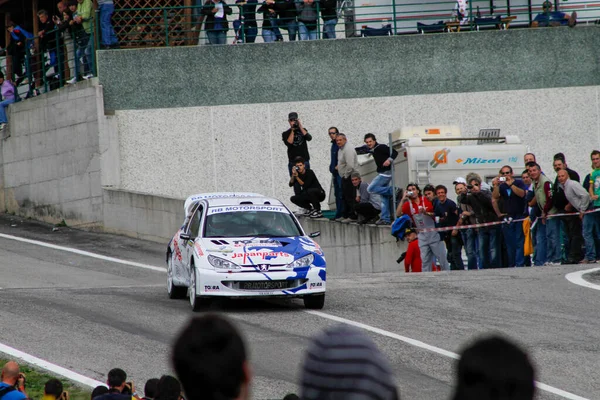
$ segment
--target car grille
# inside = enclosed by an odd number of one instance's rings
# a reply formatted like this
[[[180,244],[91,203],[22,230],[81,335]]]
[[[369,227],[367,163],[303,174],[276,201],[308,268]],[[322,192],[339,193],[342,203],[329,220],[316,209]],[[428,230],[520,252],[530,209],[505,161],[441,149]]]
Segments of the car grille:
[[[278,280],[256,281],[223,281],[222,284],[227,287],[232,289],[239,290],[255,291],[276,290],[282,290],[295,288],[307,282],[307,279],[295,279],[291,280]]]

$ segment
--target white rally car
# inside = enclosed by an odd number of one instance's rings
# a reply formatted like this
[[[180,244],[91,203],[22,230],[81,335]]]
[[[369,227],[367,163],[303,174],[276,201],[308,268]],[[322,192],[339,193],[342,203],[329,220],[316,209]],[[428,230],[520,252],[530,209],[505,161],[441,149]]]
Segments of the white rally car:
[[[326,285],[326,261],[320,246],[311,238],[318,236],[319,231],[307,236],[295,216],[278,200],[253,193],[210,193],[190,196],[184,206],[186,217],[183,225],[176,233],[167,248],[167,290],[170,298],[182,298],[188,296],[193,310],[197,310],[206,305],[212,297],[302,297],[306,308],[321,309],[324,305]]]

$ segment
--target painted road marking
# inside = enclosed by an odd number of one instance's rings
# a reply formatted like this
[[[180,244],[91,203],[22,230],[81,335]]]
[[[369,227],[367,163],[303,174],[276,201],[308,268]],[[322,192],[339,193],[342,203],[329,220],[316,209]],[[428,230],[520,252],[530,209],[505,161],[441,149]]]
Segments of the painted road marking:
[[[23,238],[11,235],[4,234],[0,234],[0,238],[8,239],[36,245],[53,249],[72,253],[111,262],[128,265],[160,272],[166,272],[166,268],[140,263],[120,259],[106,256],[90,252],[68,247],[56,245],[45,242]]]
[[[308,310],[303,310],[307,313],[323,318],[349,325],[384,336],[401,341],[408,344],[454,359],[458,359],[460,355],[429,344],[404,336],[365,324],[318,311]],[[540,389],[557,395],[570,400],[590,400],[588,399],[546,384],[536,381],[535,384]]]
[[[590,273],[597,272],[595,271],[600,271],[600,268],[594,268],[588,270],[578,271],[566,274],[565,277],[568,281],[577,285],[597,290],[600,290],[600,285],[589,282],[583,279],[583,275]]]
[[[0,353],[4,353],[16,358],[23,360],[29,364],[34,365],[57,374],[62,376],[72,381],[94,388],[101,385],[106,386],[105,382],[101,382],[85,376],[42,359],[21,351],[9,346],[0,343]]]
[[[411,345],[454,359],[458,359],[460,355],[428,344],[421,341],[358,322],[318,311],[308,310],[304,310],[306,313],[323,318],[346,324],[404,342]],[[166,272],[165,268],[133,262],[67,247],[54,245],[44,242],[32,240],[4,234],[0,234],[0,238],[4,238],[23,242],[82,255],[113,262],[161,272]],[[36,360],[41,364],[30,362],[33,364],[49,370],[73,380],[83,383],[83,381],[68,376],[67,373],[81,378],[94,383],[94,387],[103,383],[92,379],[22,352],[18,350],[0,343],[0,352],[4,352],[15,356],[29,362],[26,358],[15,354],[16,352]],[[540,389],[559,396],[569,400],[590,400],[588,399],[552,386],[536,381],[536,386]],[[584,283],[582,286],[591,287],[600,291],[600,286],[591,284],[580,277]],[[596,268],[591,270],[583,271],[581,275],[599,270],[600,268]],[[83,384],[91,386],[88,382]],[[12,353],[5,350],[3,349],[9,349]],[[57,369],[64,371],[59,373]],[[56,370],[45,366],[48,365]],[[571,279],[567,278],[574,283]]]

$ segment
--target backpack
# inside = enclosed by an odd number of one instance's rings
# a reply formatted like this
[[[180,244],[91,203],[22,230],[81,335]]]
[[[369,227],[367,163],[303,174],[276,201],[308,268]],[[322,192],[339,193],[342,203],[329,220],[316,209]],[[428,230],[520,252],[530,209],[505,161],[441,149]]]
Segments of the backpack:
[[[391,235],[397,238],[397,239],[404,240],[404,236],[405,234],[406,228],[410,228],[412,223],[411,218],[407,215],[403,215],[400,217],[396,218],[396,220],[392,223],[391,228]]]
[[[13,388],[15,387],[9,386],[7,387],[3,387],[5,388],[0,389],[0,400],[5,395],[17,389]]]

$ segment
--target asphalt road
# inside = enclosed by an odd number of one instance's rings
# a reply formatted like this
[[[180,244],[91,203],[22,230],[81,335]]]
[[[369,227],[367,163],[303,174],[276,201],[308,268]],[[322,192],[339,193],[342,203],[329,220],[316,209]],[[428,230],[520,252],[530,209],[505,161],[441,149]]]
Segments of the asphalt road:
[[[455,353],[478,335],[498,332],[511,336],[529,350],[537,366],[539,381],[589,399],[600,399],[599,361],[600,325],[598,310],[600,292],[572,284],[564,278],[564,274],[586,268],[581,266],[551,267],[407,275],[402,272],[329,279],[325,316],[306,313],[300,302],[227,301],[214,304],[212,310],[224,313],[235,321],[246,337],[255,376],[253,392],[255,399],[282,398],[286,393],[298,391],[296,384],[305,349],[311,337],[325,327],[337,323],[327,318],[330,314],[388,331],[390,336],[368,332],[390,360],[395,372],[402,399],[424,400],[449,398],[451,394],[454,360],[401,341],[394,334],[414,339]],[[167,299],[164,273],[116,263],[0,238],[0,342],[103,382],[106,372],[113,367],[124,368],[137,385],[142,387],[146,379],[172,372],[169,365],[169,348],[178,331],[192,315],[187,301]],[[164,245],[109,235],[89,233],[63,228],[55,232],[49,226],[9,217],[0,217],[0,233],[35,239],[156,266],[164,266]],[[540,391],[537,398],[546,400],[568,398]]]

